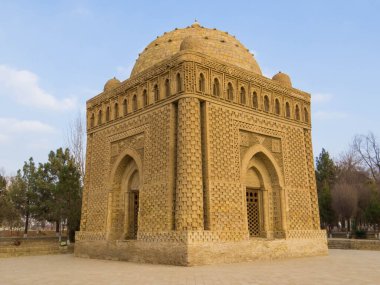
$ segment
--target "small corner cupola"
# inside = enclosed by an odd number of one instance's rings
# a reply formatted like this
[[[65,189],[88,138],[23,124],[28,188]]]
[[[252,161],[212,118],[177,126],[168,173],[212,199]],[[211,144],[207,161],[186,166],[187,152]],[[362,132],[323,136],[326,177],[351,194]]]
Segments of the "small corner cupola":
[[[120,80],[119,80],[115,77],[111,78],[113,79],[108,80],[104,86],[104,91],[108,91],[113,89],[117,87],[121,84]]]
[[[273,80],[280,82],[283,85],[288,87],[292,87],[291,79],[290,78],[287,74],[283,73],[280,71],[272,77],[272,81]]]
[[[201,28],[201,26],[199,22],[195,19],[194,23],[190,26],[193,28]]]
[[[202,39],[198,37],[192,36],[188,36],[181,42],[180,49],[181,51],[186,50],[195,50],[202,51]]]

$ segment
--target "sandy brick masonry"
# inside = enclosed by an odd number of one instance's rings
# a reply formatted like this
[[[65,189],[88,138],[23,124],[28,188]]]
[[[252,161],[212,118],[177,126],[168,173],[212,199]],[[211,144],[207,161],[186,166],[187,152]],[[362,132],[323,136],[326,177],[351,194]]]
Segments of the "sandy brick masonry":
[[[179,265],[192,265],[327,254],[326,232],[320,230],[312,148],[310,113],[310,95],[292,87],[290,77],[283,73],[278,73],[271,79],[264,77],[253,55],[234,37],[225,32],[204,28],[196,22],[191,26],[166,33],[154,41],[140,54],[130,78],[122,82],[114,78],[105,83],[104,92],[87,101],[87,143],[85,188],[83,195],[81,228],[77,235],[75,251],[76,256]]]

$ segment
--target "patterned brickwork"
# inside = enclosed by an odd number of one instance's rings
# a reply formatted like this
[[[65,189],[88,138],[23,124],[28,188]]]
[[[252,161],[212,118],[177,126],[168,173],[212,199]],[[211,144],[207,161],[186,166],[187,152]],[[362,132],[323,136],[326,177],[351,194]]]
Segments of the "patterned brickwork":
[[[219,107],[215,105],[210,105],[209,123],[210,125],[210,148],[210,180],[227,181],[239,181],[240,174],[238,169],[236,167],[239,163],[239,158],[236,162],[236,152],[240,157],[239,151],[234,147],[235,143],[240,143],[234,141],[234,135],[237,131],[234,127],[232,117],[232,113],[230,110]]]
[[[88,190],[87,191],[87,204],[92,206],[87,209],[87,217],[86,230],[98,232],[101,231],[105,231],[105,229],[107,218],[107,206],[106,202],[108,197],[107,194],[106,185],[107,175],[109,167],[109,163],[108,159],[109,155],[107,148],[109,151],[109,146],[107,146],[105,133],[103,131],[93,135],[93,144],[92,146],[89,176],[91,177]],[[103,168],[99,167],[101,165],[105,166]]]
[[[288,195],[289,211],[288,215],[289,225],[289,229],[294,230],[304,230],[312,228],[311,221],[310,192],[308,189],[309,182],[307,177],[306,162],[306,156],[303,130],[300,128],[287,128],[287,145],[286,147],[287,151],[285,159],[286,167],[285,179],[288,190]]]
[[[314,162],[312,148],[311,131],[308,129],[304,129],[305,148],[306,152],[307,171],[308,177],[310,196],[311,215],[312,225],[315,230],[320,229],[320,222],[319,215],[318,200],[317,193],[315,176],[314,167]]]
[[[200,106],[199,100],[194,98],[179,99],[178,106],[178,126],[177,159],[177,178],[176,201],[176,230],[199,230],[204,228],[203,205],[202,165],[201,139]]]
[[[310,200],[310,195],[308,191],[304,189],[288,189],[288,193],[289,211],[288,215],[289,229],[292,230],[301,230],[312,229],[311,219],[310,215],[311,211],[309,202]]]
[[[84,182],[84,187],[82,197],[81,219],[80,228],[82,231],[86,231],[86,229],[88,218],[88,210],[90,205],[88,205],[88,195],[90,188],[90,183],[91,179],[90,175],[91,171],[91,162],[92,152],[91,154],[92,146],[92,135],[88,135],[87,137],[86,158],[86,167],[85,165],[86,172]]]
[[[188,92],[194,92],[196,89],[196,80],[194,63],[185,63],[184,65],[184,69],[185,91]]]

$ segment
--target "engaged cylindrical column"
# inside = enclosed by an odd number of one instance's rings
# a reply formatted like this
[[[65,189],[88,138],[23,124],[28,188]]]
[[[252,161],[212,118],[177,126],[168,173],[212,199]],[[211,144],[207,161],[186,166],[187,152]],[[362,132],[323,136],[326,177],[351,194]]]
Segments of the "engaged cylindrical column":
[[[176,230],[203,230],[204,226],[203,201],[202,168],[201,133],[201,122],[200,103],[197,98],[184,98],[179,100],[178,105],[178,118],[177,141],[177,162],[176,195],[176,207],[175,218]]]

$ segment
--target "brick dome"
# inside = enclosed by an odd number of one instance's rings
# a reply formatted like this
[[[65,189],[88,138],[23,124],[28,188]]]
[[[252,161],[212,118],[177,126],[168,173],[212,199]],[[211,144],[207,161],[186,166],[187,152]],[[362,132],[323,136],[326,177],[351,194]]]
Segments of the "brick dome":
[[[279,82],[284,85],[288,87],[292,87],[291,79],[290,78],[287,74],[281,72],[281,71],[279,72],[275,75],[271,79]]]
[[[115,78],[115,77],[111,79],[106,82],[104,86],[104,91],[108,91],[113,89],[117,87],[121,84],[120,80],[116,79],[118,78]]]
[[[218,30],[201,27],[197,21],[192,25],[183,29],[176,29],[170,32],[165,33],[149,44],[139,56],[132,71],[131,76],[138,74],[151,66],[171,57],[181,50],[195,50],[203,53],[210,57],[226,62],[255,73],[262,75],[261,70],[254,57],[245,46],[232,36],[225,32]]]

